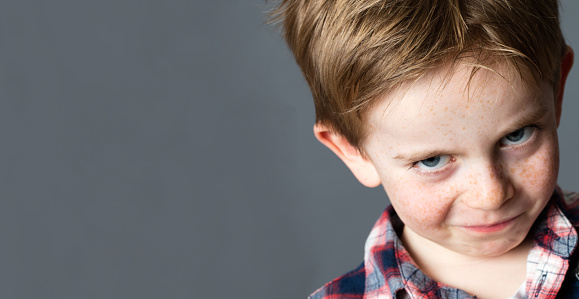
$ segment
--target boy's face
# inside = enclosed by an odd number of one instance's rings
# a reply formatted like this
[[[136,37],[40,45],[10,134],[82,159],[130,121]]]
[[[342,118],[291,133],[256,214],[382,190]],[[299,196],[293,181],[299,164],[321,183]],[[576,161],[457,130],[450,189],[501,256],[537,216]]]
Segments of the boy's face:
[[[543,83],[536,87],[524,83],[515,72],[502,67],[495,68],[504,78],[488,70],[480,69],[467,86],[470,70],[468,66],[459,66],[450,80],[445,81],[446,69],[441,69],[406,87],[401,88],[385,96],[386,100],[372,110],[369,116],[370,131],[364,148],[374,172],[382,183],[392,204],[405,225],[403,237],[409,247],[432,245],[433,242],[453,251],[471,256],[498,256],[511,250],[523,241],[532,225],[547,203],[556,185],[559,164],[557,130],[559,114],[554,88],[549,84]]]

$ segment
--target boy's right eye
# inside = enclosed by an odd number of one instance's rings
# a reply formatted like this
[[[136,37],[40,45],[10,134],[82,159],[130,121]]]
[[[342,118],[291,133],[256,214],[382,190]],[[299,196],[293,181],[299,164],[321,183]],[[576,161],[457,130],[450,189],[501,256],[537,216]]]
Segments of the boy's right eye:
[[[449,155],[440,155],[442,156],[437,156],[428,158],[417,162],[416,161],[415,166],[421,169],[421,170],[432,171],[439,169],[451,162],[451,156]]]

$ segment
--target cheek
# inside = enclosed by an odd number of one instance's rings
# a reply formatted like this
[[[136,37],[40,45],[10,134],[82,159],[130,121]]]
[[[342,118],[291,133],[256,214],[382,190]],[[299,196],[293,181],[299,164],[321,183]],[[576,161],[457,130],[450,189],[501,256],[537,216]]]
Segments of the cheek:
[[[537,195],[541,194],[549,197],[556,184],[559,166],[559,154],[557,144],[556,142],[552,142],[543,147],[532,156],[516,164],[511,170],[517,180],[517,185],[527,190],[528,193]]]
[[[384,180],[384,187],[391,202],[397,213],[403,222],[413,228],[414,231],[426,230],[437,227],[443,223],[452,201],[453,188],[433,188],[429,185],[415,182],[398,178],[394,180]]]

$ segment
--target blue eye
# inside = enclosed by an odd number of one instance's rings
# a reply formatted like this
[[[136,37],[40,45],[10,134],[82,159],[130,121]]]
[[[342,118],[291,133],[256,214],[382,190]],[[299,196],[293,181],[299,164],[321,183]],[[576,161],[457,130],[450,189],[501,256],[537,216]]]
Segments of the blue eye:
[[[508,134],[500,140],[500,144],[503,146],[516,145],[523,143],[532,137],[533,134],[535,130],[535,127],[531,126],[527,126],[515,131]]]
[[[451,156],[449,155],[443,155],[439,156],[431,157],[430,158],[419,161],[415,163],[416,166],[424,170],[435,170],[443,167],[451,161]]]

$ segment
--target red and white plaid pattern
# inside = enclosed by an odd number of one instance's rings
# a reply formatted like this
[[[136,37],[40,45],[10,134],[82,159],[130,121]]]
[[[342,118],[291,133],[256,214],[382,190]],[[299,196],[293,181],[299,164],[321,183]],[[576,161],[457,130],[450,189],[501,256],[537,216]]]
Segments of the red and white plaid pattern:
[[[420,271],[402,244],[397,234],[402,231],[403,225],[391,205],[384,212],[374,226],[366,242],[364,263],[354,270],[325,285],[309,297],[314,299],[361,298],[367,299],[400,298],[408,294],[410,298],[474,298],[470,294],[434,281]],[[528,256],[527,265],[527,277],[525,288],[527,297],[544,299],[557,297],[566,276],[575,275],[576,264],[569,270],[569,261],[576,247],[578,238],[576,228],[579,224],[579,193],[564,193],[557,187],[548,205],[535,222],[535,243]]]

